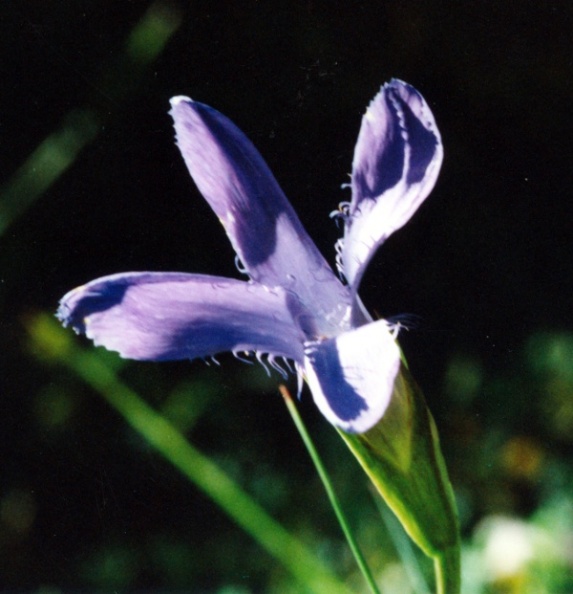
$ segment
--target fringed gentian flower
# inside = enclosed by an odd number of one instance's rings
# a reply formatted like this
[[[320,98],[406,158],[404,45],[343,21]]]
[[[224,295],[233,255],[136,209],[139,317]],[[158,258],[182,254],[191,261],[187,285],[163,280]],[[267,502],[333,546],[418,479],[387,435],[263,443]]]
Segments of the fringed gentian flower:
[[[279,358],[293,361],[299,377],[307,380],[318,408],[331,423],[348,432],[363,433],[378,422],[388,406],[401,361],[392,326],[385,320],[373,321],[358,297],[359,284],[370,258],[389,235],[407,222],[434,186],[443,157],[439,133],[428,105],[414,87],[394,79],[380,90],[363,117],[352,166],[350,203],[343,203],[337,212],[344,224],[344,236],[337,246],[337,265],[344,282],[336,275],[311,240],[260,154],[231,120],[209,107],[180,96],[171,100],[178,146],[194,181],[222,223],[249,280],[194,274],[154,272],[131,272],[103,277],[71,291],[61,300],[58,316],[63,323],[125,358],[156,361],[207,358],[228,350],[240,357],[245,353],[265,354],[273,367]]]

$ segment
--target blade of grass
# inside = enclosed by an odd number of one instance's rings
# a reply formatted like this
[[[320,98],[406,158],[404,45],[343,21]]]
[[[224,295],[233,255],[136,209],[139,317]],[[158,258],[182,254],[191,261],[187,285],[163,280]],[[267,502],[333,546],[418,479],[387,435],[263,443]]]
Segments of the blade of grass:
[[[441,553],[434,556],[434,563],[436,579],[436,590],[437,594],[448,594],[459,593],[461,589],[460,556],[460,551],[459,546],[455,546],[440,552]]]
[[[431,594],[426,582],[411,542],[395,516],[379,497],[373,494],[377,506],[390,536],[408,574],[414,591],[419,594]],[[459,549],[454,546],[440,554],[434,556],[434,568],[437,594],[447,594],[460,591]]]
[[[0,235],[64,174],[74,163],[83,149],[97,137],[109,116],[109,103],[117,104],[128,96],[140,80],[146,69],[158,56],[181,22],[181,16],[174,6],[169,7],[159,0],[151,4],[140,20],[130,32],[124,45],[124,49],[116,63],[105,72],[103,77],[95,83],[88,83],[96,90],[96,96],[104,96],[108,108],[90,106],[74,109],[65,116],[60,127],[41,142],[14,174],[0,189]]]
[[[371,590],[375,594],[381,594],[363,555],[358,545],[335,492],[328,474],[316,449],[292,398],[288,390],[284,385],[280,385],[279,390],[285,401],[287,408],[316,468],[339,523],[357,563],[367,582]]]
[[[372,493],[375,505],[379,511],[388,533],[407,573],[414,592],[418,594],[431,594],[428,587],[411,541],[397,519],[378,494],[373,491]]]
[[[336,578],[311,549],[290,533],[272,517],[238,485],[204,454],[191,445],[175,427],[148,405],[132,390],[119,380],[114,370],[106,364],[96,350],[86,351],[75,346],[66,332],[45,313],[28,320],[26,325],[35,353],[67,367],[100,394],[138,433],[212,500],[267,551],[281,563],[301,585],[304,589],[317,594],[350,594],[349,589]]]

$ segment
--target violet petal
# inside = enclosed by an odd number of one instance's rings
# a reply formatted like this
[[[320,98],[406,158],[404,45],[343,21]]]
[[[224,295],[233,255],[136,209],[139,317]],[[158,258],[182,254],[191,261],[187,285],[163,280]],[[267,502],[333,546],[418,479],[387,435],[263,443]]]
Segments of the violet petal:
[[[392,233],[408,221],[433,188],[439,172],[443,156],[443,152],[440,135],[430,109],[421,95],[412,86],[395,79],[385,84],[369,106],[363,118],[354,156],[352,178],[352,199],[346,224],[342,258],[346,278],[356,292],[365,267],[378,246]]]
[[[340,304],[350,304],[349,293],[335,275],[306,232],[262,157],[245,135],[227,118],[212,108],[185,97],[175,97],[171,101],[178,146],[195,183],[222,223],[244,267],[252,279],[268,286],[281,286],[293,291],[320,320],[331,316]]]
[[[255,283],[204,275],[176,273],[158,273],[142,272],[118,274],[100,278],[73,290],[62,298],[57,315],[65,325],[70,325],[78,332],[84,333],[97,344],[118,352],[122,357],[140,360],[171,360],[211,356],[224,351],[258,351],[292,359],[299,362],[303,359],[303,332],[293,319],[301,320],[301,310],[295,299],[280,288],[269,290]]]
[[[400,352],[385,320],[380,320],[342,334],[337,338],[307,345],[305,367],[306,378],[312,392],[315,403],[324,415],[331,423],[347,432],[360,433],[367,431],[379,421],[388,406],[393,391],[394,381],[400,367]]]

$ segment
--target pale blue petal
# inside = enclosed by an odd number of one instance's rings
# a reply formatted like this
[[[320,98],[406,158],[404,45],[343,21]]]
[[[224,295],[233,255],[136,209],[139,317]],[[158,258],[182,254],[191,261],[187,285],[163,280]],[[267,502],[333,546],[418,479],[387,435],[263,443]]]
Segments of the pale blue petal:
[[[399,80],[393,80],[384,86],[369,106],[363,118],[354,156],[352,178],[352,199],[346,219],[342,256],[342,260],[345,277],[356,292],[365,267],[377,248],[388,236],[407,222],[430,192],[435,184],[443,158],[443,152],[440,135],[430,109],[421,95],[411,86]]]
[[[374,426],[382,417],[391,399],[395,379],[400,367],[400,352],[385,320],[380,320],[346,332],[336,338],[305,345],[305,375],[315,402],[328,421],[347,432],[362,433]]]
[[[155,273],[144,272],[111,275],[93,281],[70,292],[61,299],[58,316],[63,322],[93,340],[95,344],[117,352],[124,358],[156,361],[207,357],[226,351],[256,351],[289,358],[299,362],[303,360],[304,327],[311,323],[294,297],[279,288],[271,290],[255,283],[211,276],[177,273]]]
[[[320,332],[331,335],[338,329],[328,328],[327,319],[337,325],[350,302],[349,291],[341,284],[302,226],[296,214],[260,154],[244,134],[227,118],[212,108],[185,97],[175,97],[171,101],[178,146],[195,183],[222,223],[244,267],[252,279],[268,286],[281,286],[295,293],[325,326]]]

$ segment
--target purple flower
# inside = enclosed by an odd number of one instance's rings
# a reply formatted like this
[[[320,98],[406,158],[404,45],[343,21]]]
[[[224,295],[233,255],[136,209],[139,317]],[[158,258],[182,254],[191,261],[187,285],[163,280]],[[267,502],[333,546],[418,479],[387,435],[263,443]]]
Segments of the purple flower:
[[[362,305],[357,293],[362,274],[376,249],[394,231],[405,224],[432,189],[442,162],[442,143],[431,112],[421,95],[410,85],[394,79],[380,90],[363,117],[353,162],[351,182],[352,198],[335,213],[344,221],[344,238],[337,243],[337,264],[343,283],[318,251],[256,148],[230,120],[210,107],[179,96],[171,100],[178,147],[197,186],[222,223],[249,279],[243,280],[196,274],[139,272],[117,274],[97,279],[66,294],[61,301],[57,317],[94,341],[126,358],[155,361],[212,357],[221,352],[266,354],[272,366],[278,357],[293,361],[299,375],[308,382],[317,406],[331,423],[348,432],[364,432],[377,423],[387,408],[400,365],[400,353],[390,324],[384,320],[373,321]]]

